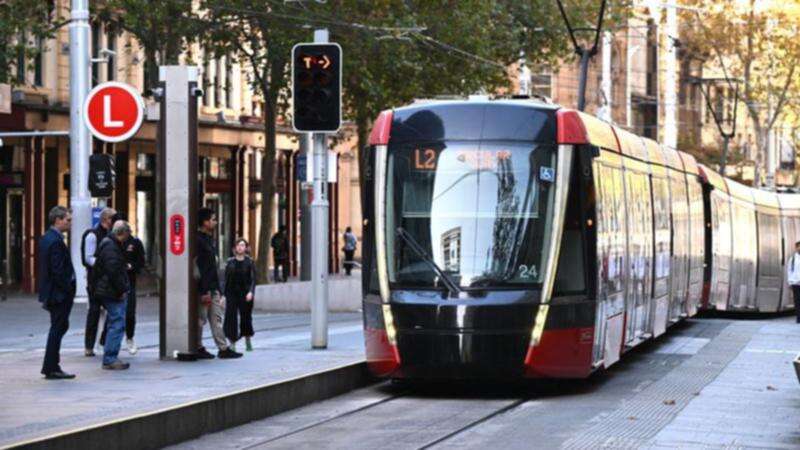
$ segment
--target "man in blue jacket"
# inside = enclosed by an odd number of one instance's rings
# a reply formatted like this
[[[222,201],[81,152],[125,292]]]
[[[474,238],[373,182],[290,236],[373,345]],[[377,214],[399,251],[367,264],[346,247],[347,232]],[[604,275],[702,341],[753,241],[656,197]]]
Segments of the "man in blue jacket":
[[[49,211],[48,218],[50,227],[39,241],[39,300],[43,308],[50,312],[51,323],[43,365],[41,373],[48,379],[73,379],[76,375],[65,373],[60,366],[60,353],[61,341],[69,326],[69,317],[73,304],[76,288],[76,278],[69,251],[64,242],[63,233],[69,229],[71,224],[71,215],[68,209],[62,206],[55,206]]]

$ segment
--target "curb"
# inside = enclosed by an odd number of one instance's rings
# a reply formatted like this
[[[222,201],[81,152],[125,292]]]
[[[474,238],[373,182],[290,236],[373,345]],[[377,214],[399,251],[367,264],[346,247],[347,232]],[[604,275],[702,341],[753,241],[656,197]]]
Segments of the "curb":
[[[362,361],[294,378],[171,407],[33,439],[4,446],[0,446],[0,450],[11,449],[77,449],[84,450],[117,448],[122,449],[154,449],[183,442],[208,433],[216,432],[277,414],[318,401],[330,398],[373,383],[378,381],[368,373],[366,363]]]

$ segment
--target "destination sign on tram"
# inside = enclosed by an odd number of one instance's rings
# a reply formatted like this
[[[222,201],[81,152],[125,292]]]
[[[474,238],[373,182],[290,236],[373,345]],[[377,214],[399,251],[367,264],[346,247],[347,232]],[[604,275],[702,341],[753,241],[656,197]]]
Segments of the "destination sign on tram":
[[[460,149],[455,152],[455,157],[456,161],[467,165],[474,170],[493,170],[497,168],[500,163],[511,159],[511,152],[508,150],[466,150]],[[421,171],[434,171],[437,169],[440,153],[445,150],[428,147],[430,148],[418,148],[414,150],[412,163],[414,170]]]

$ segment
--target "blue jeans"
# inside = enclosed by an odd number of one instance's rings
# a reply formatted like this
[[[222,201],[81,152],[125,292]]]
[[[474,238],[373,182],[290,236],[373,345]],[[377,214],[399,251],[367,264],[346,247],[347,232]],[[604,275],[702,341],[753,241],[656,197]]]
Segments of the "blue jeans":
[[[106,320],[108,333],[106,339],[104,347],[103,364],[105,365],[110,364],[116,361],[118,356],[125,329],[126,302],[126,298],[121,299],[114,299],[106,297],[99,298],[107,312],[107,316]]]

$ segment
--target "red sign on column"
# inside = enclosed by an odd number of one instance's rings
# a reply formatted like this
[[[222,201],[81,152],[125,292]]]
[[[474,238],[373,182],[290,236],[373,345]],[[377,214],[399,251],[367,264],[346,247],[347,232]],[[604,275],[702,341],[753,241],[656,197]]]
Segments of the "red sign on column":
[[[171,216],[169,220],[170,232],[169,240],[170,244],[170,251],[175,255],[180,255],[184,253],[186,240],[185,237],[185,220],[183,216],[179,214],[176,214]]]
[[[137,132],[141,125],[144,117],[144,104],[141,96],[132,86],[118,82],[106,82],[95,87],[88,95],[84,103],[83,120],[93,135],[98,139],[109,142],[119,142],[129,139]]]

